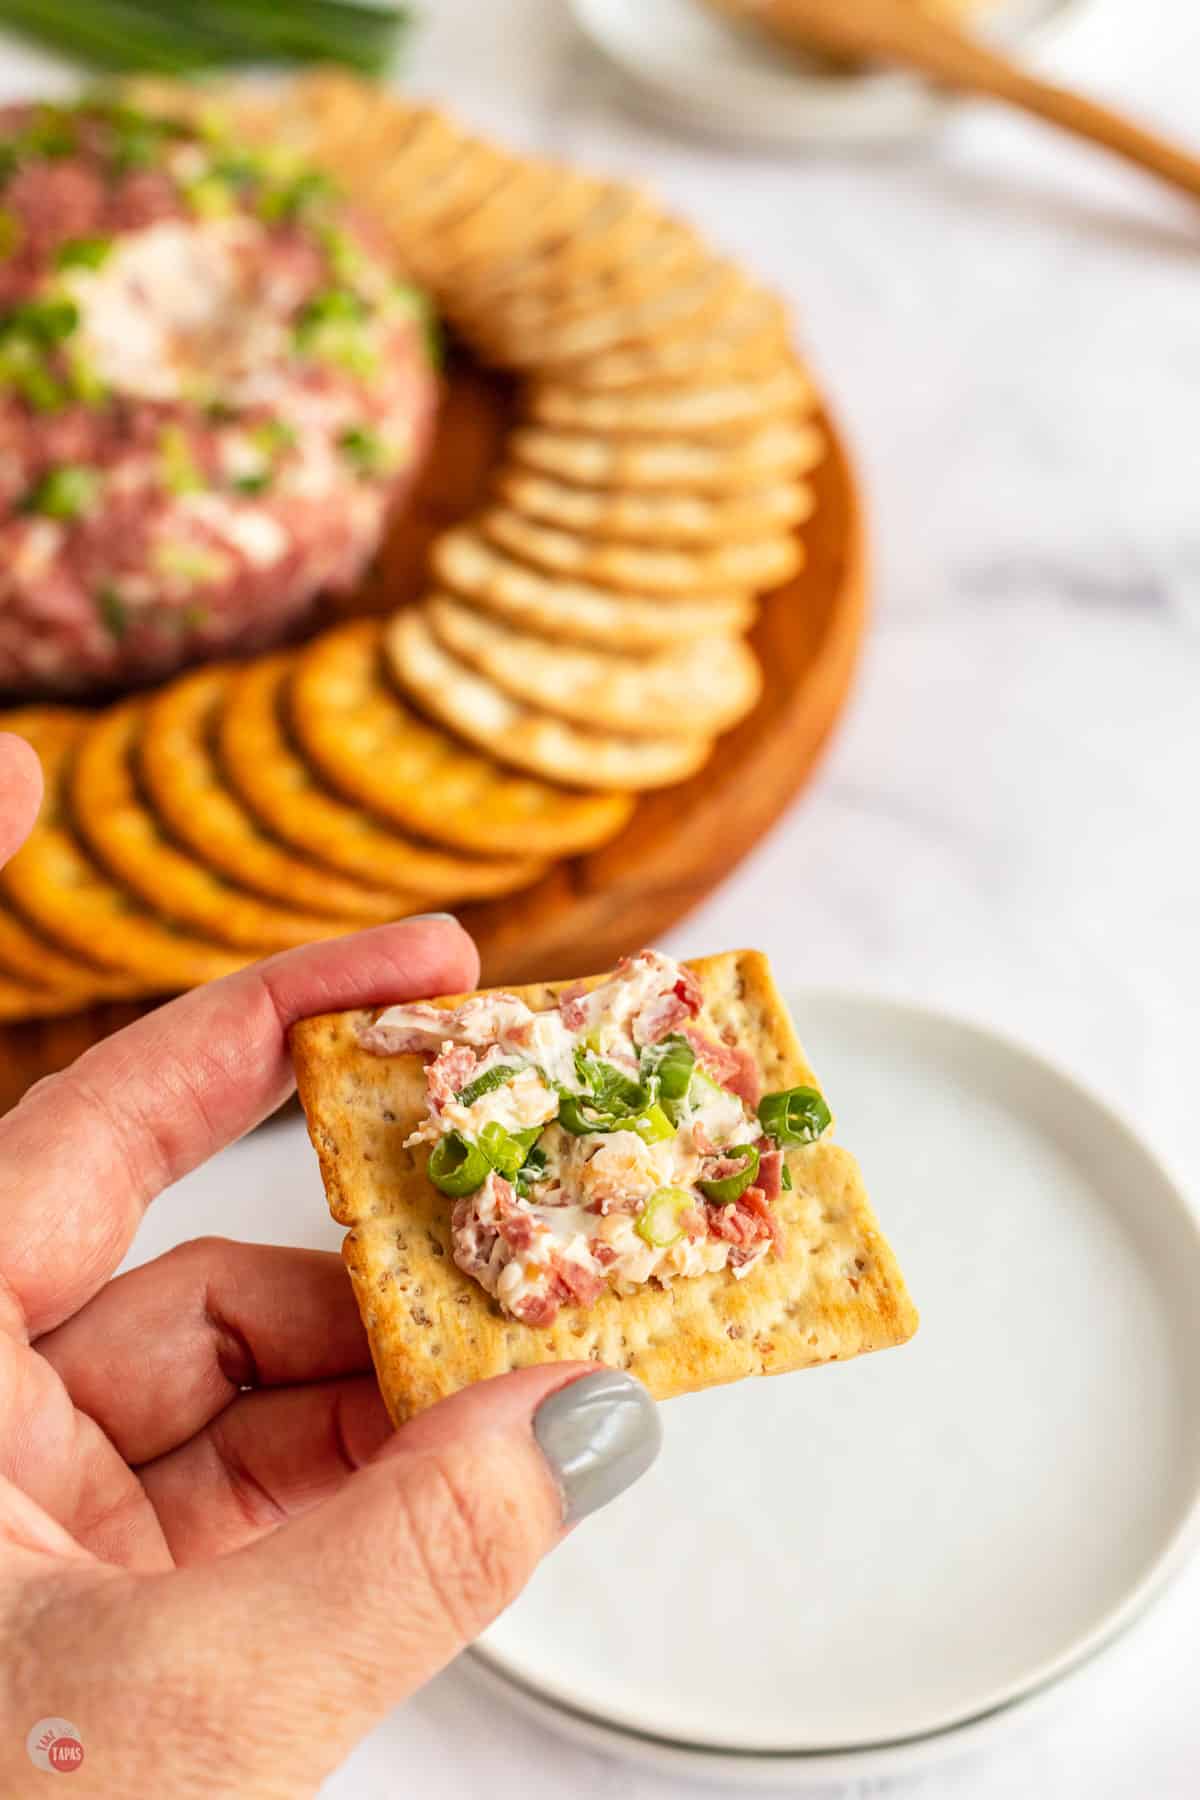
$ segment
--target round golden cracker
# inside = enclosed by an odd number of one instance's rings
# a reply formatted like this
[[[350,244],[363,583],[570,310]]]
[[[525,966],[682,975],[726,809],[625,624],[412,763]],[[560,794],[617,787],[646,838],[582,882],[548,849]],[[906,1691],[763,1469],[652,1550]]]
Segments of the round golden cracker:
[[[608,269],[626,264],[661,230],[663,211],[647,193],[627,182],[597,182],[580,216],[563,230],[554,229],[547,238],[480,260],[461,272],[445,301],[453,314],[485,318],[502,314],[513,302],[536,294],[544,300],[602,275]]]
[[[463,215],[470,216],[496,189],[504,187],[523,162],[481,139],[463,136],[455,152],[424,181],[412,188],[403,173],[403,157],[398,158],[393,169],[384,169],[371,181],[374,204],[381,210],[394,235],[419,254],[423,242],[452,227]],[[397,173],[403,179],[403,194],[398,190]]]
[[[84,844],[102,865],[164,917],[200,932],[205,938],[243,950],[265,952],[355,930],[361,921],[279,907],[257,898],[175,846],[139,793],[134,773],[136,750],[146,703],[139,699],[113,706],[91,719],[76,749],[68,790],[74,823]]]
[[[725,636],[750,629],[757,612],[752,596],[737,592],[680,598],[632,594],[561,579],[506,557],[468,525],[440,535],[430,552],[431,571],[448,590],[468,599],[487,612],[550,639],[629,652],[658,649],[701,636]]]
[[[177,680],[148,701],[143,717],[137,760],[141,780],[154,811],[182,845],[243,888],[315,913],[372,923],[400,917],[428,906],[428,897],[404,890],[369,885],[302,857],[271,836],[226,785],[213,740],[214,727],[236,674],[232,667],[209,665]]]
[[[694,549],[663,549],[540,526],[505,507],[492,507],[479,516],[478,527],[490,542],[517,558],[549,572],[584,581],[649,594],[696,596],[708,592],[767,590],[784,582],[803,564],[803,548],[798,537],[788,531]]]
[[[701,638],[647,658],[559,644],[505,626],[448,595],[434,594],[424,603],[425,620],[441,649],[526,706],[542,710],[597,731],[640,737],[717,735],[733,726],[753,708],[762,692],[762,676],[754,654],[740,637]],[[386,642],[401,676],[406,615],[399,615],[390,628]]]
[[[779,419],[733,440],[710,442],[666,438],[642,440],[609,435],[587,434],[536,426],[517,427],[505,440],[508,459],[550,477],[579,486],[644,490],[674,489],[721,496],[798,477],[816,467],[825,452],[824,438],[816,425]]]
[[[502,339],[506,362],[514,368],[529,371],[556,370],[562,379],[569,379],[569,369],[583,359],[600,355],[624,345],[657,340],[678,333],[697,330],[716,317],[746,288],[745,278],[735,263],[712,258],[685,280],[677,281],[647,296],[630,298],[618,293],[561,322],[551,317],[529,332],[508,330]]]
[[[662,216],[655,229],[633,257],[588,279],[544,291],[525,289],[516,291],[501,305],[495,303],[473,314],[463,329],[470,342],[480,342],[507,358],[551,331],[561,334],[621,307],[626,313],[664,297],[669,305],[676,291],[710,268],[716,260],[699,235],[678,221]]]
[[[381,652],[382,622],[365,618],[320,636],[298,657],[290,682],[290,720],[303,751],[331,785],[377,813],[434,840],[486,854],[564,855],[594,847],[615,835],[629,817],[630,803],[616,794],[567,790],[547,782],[518,778],[498,761],[465,748],[457,739],[417,716],[389,683]]]
[[[731,291],[726,305],[714,315],[701,310],[670,335],[656,334],[650,341],[627,343],[589,355],[561,370],[560,378],[574,386],[590,389],[624,389],[680,382],[711,382],[737,376],[767,374],[786,359],[789,346],[788,310],[776,296],[745,282],[740,290]]]
[[[514,157],[508,177],[494,187],[475,208],[464,212],[420,247],[416,265],[443,289],[449,302],[465,290],[474,267],[487,267],[498,251],[507,256],[534,253],[539,244],[571,229],[573,222],[588,211],[596,184],[595,179],[543,158]]]
[[[90,962],[140,978],[150,993],[183,988],[233,972],[250,959],[244,953],[186,934],[139,901],[131,891],[109,878],[84,850],[70,828],[66,791],[71,758],[85,726],[86,715],[58,708],[31,708],[10,720],[10,727],[31,741],[41,760],[46,784],[42,810],[31,836],[0,873],[0,886],[12,904],[36,929]]]
[[[494,897],[527,886],[543,872],[544,865],[525,857],[476,857],[419,843],[323,786],[288,734],[280,701],[295,658],[287,654],[257,659],[233,675],[218,722],[218,749],[224,776],[246,806],[277,837],[350,876],[405,885],[421,893],[425,908],[436,898],[445,903]]]
[[[630,435],[659,435],[675,438],[717,436],[804,413],[815,405],[815,394],[807,378],[792,361],[765,377],[701,385],[651,385],[624,392],[593,391],[554,380],[532,382],[523,397],[525,413],[535,422],[576,431]]]
[[[51,996],[62,995],[68,1003],[58,1010],[67,1011],[80,1009],[94,1000],[133,997],[147,991],[144,985],[124,975],[112,973],[71,956],[34,930],[0,897],[0,970],[8,979]]]
[[[812,515],[813,492],[805,482],[787,480],[721,497],[670,490],[650,492],[616,488],[580,488],[516,466],[502,467],[493,479],[494,492],[505,504],[528,519],[567,532],[610,537],[652,545],[716,545],[743,538],[757,538],[792,529]]]
[[[16,978],[0,972],[0,1024],[15,1024],[41,1019],[59,1017],[84,1010],[103,997],[95,990],[84,988],[77,990],[39,988],[23,983]]]
[[[483,676],[448,654],[434,638],[421,609],[399,613],[388,628],[388,648],[393,672],[407,694],[445,727],[517,768],[556,782],[570,782],[627,793],[670,785],[692,775],[709,757],[713,744],[710,736],[634,737],[587,730],[520,703]]]

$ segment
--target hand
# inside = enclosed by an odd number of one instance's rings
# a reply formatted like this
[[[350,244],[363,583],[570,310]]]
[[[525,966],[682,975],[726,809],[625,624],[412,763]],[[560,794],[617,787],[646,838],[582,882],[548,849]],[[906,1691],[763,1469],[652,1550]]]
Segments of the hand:
[[[201,1239],[111,1281],[147,1204],[167,1185],[263,1119],[290,1091],[287,1026],[311,1012],[464,989],[478,978],[474,947],[452,919],[405,922],[279,956],[160,1008],[35,1088],[0,1125],[0,1793],[43,1794],[46,1780],[26,1756],[26,1734],[43,1717],[76,1724],[84,1747],[72,1794],[307,1795],[376,1721],[452,1658],[515,1594],[568,1525],[641,1474],[657,1450],[657,1421],[648,1395],[626,1376],[572,1363],[525,1370],[464,1392],[393,1433],[380,1400],[350,1285],[337,1256]],[[0,854],[8,855],[25,836],[40,800],[40,771],[26,744],[0,735]]]

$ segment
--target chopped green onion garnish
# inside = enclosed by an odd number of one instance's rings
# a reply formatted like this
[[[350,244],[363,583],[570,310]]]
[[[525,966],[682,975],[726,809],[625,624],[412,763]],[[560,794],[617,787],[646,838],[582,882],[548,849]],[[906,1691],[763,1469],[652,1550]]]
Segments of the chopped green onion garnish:
[[[744,1159],[742,1169],[728,1177],[696,1181],[696,1185],[709,1200],[722,1205],[734,1204],[751,1185],[758,1174],[760,1158],[757,1148],[747,1145],[739,1145],[732,1148],[726,1153],[730,1159]]]
[[[515,1191],[522,1197],[527,1197],[531,1187],[543,1178],[548,1164],[546,1153],[535,1144],[528,1152],[524,1163],[514,1178]]]
[[[265,469],[259,472],[243,474],[235,478],[231,484],[235,491],[246,496],[257,496],[269,490],[274,480],[274,473]]]
[[[79,310],[70,298],[48,298],[21,302],[0,316],[0,337],[21,336],[47,345],[60,342],[75,330],[79,322]]]
[[[183,196],[191,210],[201,218],[216,218],[226,216],[234,210],[235,202],[230,186],[222,179],[210,174],[182,184],[181,189]]]
[[[479,1145],[491,1166],[506,1179],[513,1180],[526,1162],[526,1157],[541,1132],[539,1125],[517,1133],[510,1133],[497,1123],[490,1123],[480,1132]]]
[[[471,1143],[458,1132],[452,1132],[440,1137],[428,1161],[428,1176],[441,1191],[452,1197],[461,1198],[473,1193],[483,1184],[491,1170],[491,1165],[484,1151],[477,1145]]]
[[[648,1145],[675,1135],[676,1125],[660,1104],[653,1104],[635,1117],[617,1122],[615,1129],[631,1129]]]
[[[337,188],[329,176],[318,170],[305,170],[286,183],[267,188],[259,198],[257,208],[260,217],[269,223],[280,223],[295,220],[318,206],[336,199]]]
[[[479,1098],[512,1080],[520,1073],[518,1066],[501,1064],[494,1067],[470,1082],[459,1091],[457,1098],[460,1104],[468,1108]]]
[[[348,460],[364,475],[374,475],[386,472],[390,459],[385,446],[378,433],[368,427],[351,427],[342,432],[338,440],[339,447]]]
[[[294,446],[296,442],[296,433],[293,427],[284,421],[277,419],[268,419],[257,424],[250,430],[250,436],[256,447],[267,454],[274,455]]]
[[[113,248],[113,238],[104,236],[91,236],[68,239],[61,244],[55,254],[55,265],[62,270],[75,268],[98,269],[107,259]]]
[[[323,290],[312,296],[300,309],[297,316],[296,327],[298,333],[312,332],[327,324],[359,321],[365,316],[366,307],[362,299],[348,287],[338,286]]]
[[[779,1145],[798,1145],[815,1141],[831,1125],[831,1113],[821,1094],[811,1087],[798,1086],[765,1095],[758,1106],[758,1117],[764,1132]]]
[[[696,1061],[695,1052],[685,1037],[673,1034],[654,1045],[645,1047],[640,1055],[640,1069],[644,1079],[652,1075],[657,1076],[661,1095],[664,1101],[681,1101],[687,1097]]]
[[[42,349],[27,337],[14,335],[8,338],[0,337],[0,385],[10,386],[36,411],[45,413],[57,410],[66,404],[69,396],[46,363]]]
[[[129,624],[125,603],[118,589],[111,584],[105,584],[98,591],[95,597],[96,608],[103,623],[114,640],[119,642],[125,635]]]
[[[166,542],[157,547],[155,562],[161,574],[170,577],[177,576],[197,584],[222,579],[228,567],[227,559],[219,552],[199,545],[183,542]]]
[[[15,254],[24,240],[24,230],[20,216],[7,208],[0,208],[0,259],[6,259]]]
[[[163,427],[159,435],[159,454],[163,482],[173,494],[184,494],[203,489],[207,484],[194,458],[187,434],[178,424],[170,424]]]
[[[792,1191],[793,1187],[793,1183],[791,1172],[785,1162],[781,1171],[781,1187],[783,1191]]]
[[[63,521],[73,520],[89,509],[97,495],[101,478],[98,470],[82,465],[62,464],[47,471],[25,499],[23,510]]]
[[[635,1223],[634,1229],[645,1242],[655,1248],[666,1248],[679,1241],[685,1235],[681,1220],[682,1215],[694,1205],[693,1196],[686,1190],[675,1187],[662,1187],[655,1191],[646,1202]]]

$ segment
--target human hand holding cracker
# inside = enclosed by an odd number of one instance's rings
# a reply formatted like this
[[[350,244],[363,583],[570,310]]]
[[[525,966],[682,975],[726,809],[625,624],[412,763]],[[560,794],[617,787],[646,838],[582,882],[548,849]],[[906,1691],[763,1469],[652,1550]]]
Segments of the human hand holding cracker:
[[[452,920],[407,921],[278,956],[162,1007],[34,1089],[0,1125],[0,1792],[40,1792],[25,1740],[40,1720],[70,1720],[84,1748],[73,1793],[289,1796],[308,1794],[386,1712],[449,1661],[516,1593],[568,1524],[613,1496],[646,1469],[659,1445],[653,1402],[631,1377],[571,1361],[531,1368],[470,1388],[394,1432],[376,1384],[352,1289],[336,1256],[200,1239],[110,1282],[145,1208],[163,1188],[253,1126],[285,1098],[292,1082],[285,1035],[293,1020],[332,1008],[358,1008],[468,987],[478,976],[473,946]],[[41,774],[28,744],[0,735],[0,862],[24,839],[41,799]]]

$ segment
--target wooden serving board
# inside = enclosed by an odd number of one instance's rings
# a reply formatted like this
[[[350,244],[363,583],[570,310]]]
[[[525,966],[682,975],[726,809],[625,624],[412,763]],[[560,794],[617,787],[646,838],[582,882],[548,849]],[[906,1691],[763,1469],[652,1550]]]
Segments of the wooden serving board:
[[[863,518],[856,482],[836,425],[820,415],[829,451],[812,478],[818,506],[803,532],[807,559],[801,574],[766,599],[752,639],[767,679],[760,706],[721,741],[709,766],[687,783],[643,798],[624,833],[595,853],[558,865],[535,887],[504,899],[462,908],[458,914],[479,943],[486,982],[513,983],[599,971],[626,952],[652,942],[705,897],[773,824],[807,781],[847,696],[866,617],[866,561]],[[466,363],[452,364],[436,444],[410,506],[394,526],[375,568],[343,612],[385,611],[419,597],[425,583],[426,552],[432,537],[479,505],[512,414],[512,388]],[[0,1112],[11,1106],[30,1085],[155,1004],[141,1002],[95,1008],[71,1017],[0,1027]]]

